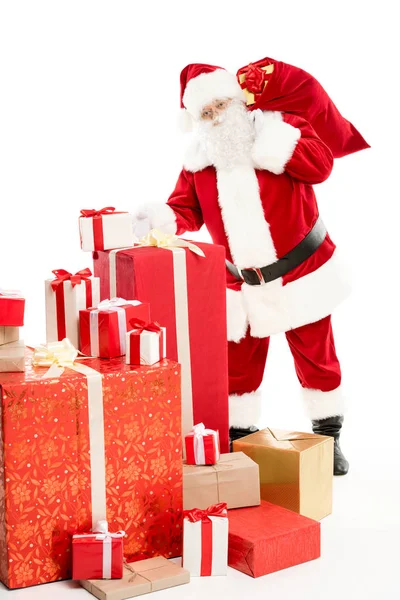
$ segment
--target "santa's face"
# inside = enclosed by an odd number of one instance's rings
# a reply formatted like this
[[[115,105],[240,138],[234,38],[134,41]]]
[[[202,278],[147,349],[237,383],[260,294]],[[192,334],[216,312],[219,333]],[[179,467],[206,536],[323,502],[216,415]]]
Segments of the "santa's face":
[[[240,165],[251,163],[251,150],[254,140],[254,128],[253,115],[247,109],[243,101],[235,99],[220,99],[204,107],[194,132],[211,163],[217,168],[230,168]]]

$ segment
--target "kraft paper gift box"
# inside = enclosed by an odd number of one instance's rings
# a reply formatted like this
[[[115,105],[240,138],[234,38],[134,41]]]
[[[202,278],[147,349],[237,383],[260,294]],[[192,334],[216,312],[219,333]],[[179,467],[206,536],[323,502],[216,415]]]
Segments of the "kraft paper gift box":
[[[157,557],[151,559],[125,564],[122,580],[98,580],[80,581],[81,585],[89,592],[100,600],[125,600],[145,594],[189,583],[190,581],[190,573],[184,569],[162,557]]]
[[[82,251],[100,251],[119,248],[132,247],[134,242],[132,216],[127,212],[118,212],[112,207],[108,207],[97,211],[93,209],[85,210],[81,210],[81,216],[79,219],[79,225],[81,244]]]
[[[100,520],[96,525],[92,532],[85,534],[75,534],[72,538],[72,565],[73,569],[72,576],[73,580],[104,579],[121,579],[123,575],[123,540],[125,532],[121,531],[116,533],[112,533],[108,531],[108,525],[106,521]]]
[[[4,344],[9,344],[7,343],[15,342],[19,340],[19,327],[0,326],[0,346]]]
[[[262,501],[260,507],[242,508],[229,511],[229,539],[228,562],[229,566],[255,578],[315,559],[320,558],[320,523],[278,506]]]
[[[220,456],[219,437],[218,432],[210,429],[206,429],[203,423],[194,426],[191,432],[185,436],[186,458],[187,464],[194,465],[214,465],[218,461]]]
[[[131,321],[132,330],[126,334],[126,363],[134,365],[151,365],[156,363],[166,357],[166,328],[160,326],[157,322],[147,323],[143,320],[133,319]]]
[[[167,357],[182,364],[182,429],[185,436],[195,423],[204,422],[209,428],[219,432],[221,451],[228,452],[228,391],[226,309],[226,279],[225,250],[222,246],[195,242],[206,257],[200,256],[188,248],[170,247],[137,246],[133,248],[99,253],[94,258],[94,271],[101,281],[101,298],[117,296],[142,300],[151,304],[151,318],[167,328]],[[177,238],[172,244],[186,242]]]
[[[127,300],[120,298],[115,298],[100,302],[97,308],[92,308],[80,311],[79,321],[81,348],[82,353],[91,356],[105,358],[112,358],[126,355],[126,335],[133,327],[130,322],[134,318],[149,321],[150,317],[150,305],[147,303],[142,303],[136,300]]]
[[[229,525],[227,508],[225,503],[220,503],[209,507],[205,510],[195,509],[184,512],[183,535],[183,567],[189,571],[192,576],[223,576],[227,574],[228,536]]]
[[[63,269],[53,271],[55,278],[46,280],[45,285],[46,317],[46,342],[60,341],[67,337],[77,349],[79,347],[79,310],[87,308],[97,306],[100,301],[100,280],[96,277],[92,277],[90,269],[83,269],[74,275]]]
[[[23,341],[17,341],[15,342],[8,343],[0,346],[0,373],[17,372],[23,372],[25,369],[25,346]]]
[[[217,464],[212,466],[194,466],[183,463],[183,506],[185,511],[194,506],[200,509],[204,509],[211,505],[223,502],[227,504],[228,509],[260,505],[260,492],[259,469],[258,465],[242,452],[233,452],[235,453],[222,454]]]
[[[21,292],[13,290],[5,290],[0,288],[0,326],[15,327],[20,327],[24,325],[25,300],[22,296]]]
[[[242,451],[259,465],[261,493],[261,498],[316,520],[320,520],[332,512],[333,456],[333,438],[326,436],[267,428],[233,442],[233,452]]]
[[[58,375],[48,376],[48,367],[32,367],[32,351],[26,350],[26,373],[0,373],[0,580],[11,589],[71,578],[71,534],[89,532],[98,520],[106,518],[111,532],[125,530],[124,551],[127,560],[140,560],[160,555],[168,557],[182,556],[182,462],[180,366],[172,361],[164,360],[151,367],[130,367],[121,359],[106,360],[92,359],[77,361]]]

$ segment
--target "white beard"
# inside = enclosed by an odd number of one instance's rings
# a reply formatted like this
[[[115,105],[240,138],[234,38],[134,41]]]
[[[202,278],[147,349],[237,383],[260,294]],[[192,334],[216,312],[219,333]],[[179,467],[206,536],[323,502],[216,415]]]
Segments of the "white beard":
[[[240,165],[247,165],[251,163],[251,151],[254,141],[255,136],[253,114],[247,110],[243,102],[234,99],[228,107],[221,115],[218,119],[218,124],[214,126],[213,122],[203,121],[198,122],[195,134],[202,148],[205,152],[211,164],[220,169],[228,169]]]

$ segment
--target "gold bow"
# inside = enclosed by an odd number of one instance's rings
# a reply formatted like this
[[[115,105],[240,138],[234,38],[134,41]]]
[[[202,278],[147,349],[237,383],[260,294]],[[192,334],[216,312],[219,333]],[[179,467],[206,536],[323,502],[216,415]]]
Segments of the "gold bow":
[[[34,348],[32,360],[33,366],[48,367],[55,364],[61,367],[67,367],[73,364],[77,358],[79,353],[77,349],[73,345],[67,337],[63,341],[51,342],[45,345],[40,345]]]
[[[205,257],[204,253],[199,247],[192,243],[177,237],[176,235],[170,234],[166,234],[157,229],[152,229],[148,234],[141,239],[138,243],[141,246],[152,246],[162,248],[174,248],[185,247],[200,256]]]

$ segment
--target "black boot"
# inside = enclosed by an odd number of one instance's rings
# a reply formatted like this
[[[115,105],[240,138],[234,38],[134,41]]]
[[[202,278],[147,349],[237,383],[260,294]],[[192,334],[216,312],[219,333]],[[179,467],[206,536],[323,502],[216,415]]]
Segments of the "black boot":
[[[341,415],[319,420],[313,420],[312,425],[313,433],[322,435],[334,437],[334,475],[338,476],[347,474],[349,468],[349,464],[342,452],[339,444],[340,432],[345,418]]]
[[[235,441],[259,431],[258,427],[252,426],[248,427],[250,428],[241,428],[231,427],[229,430],[229,436],[230,450],[232,453],[232,442]]]

